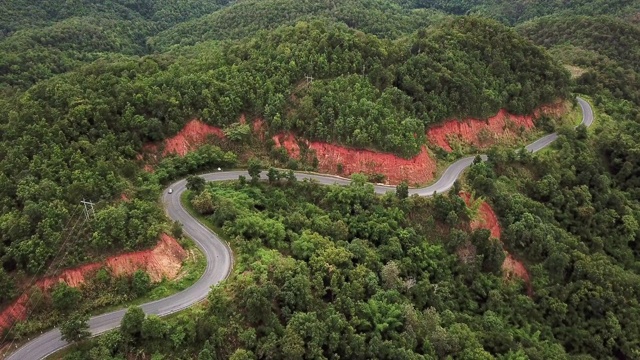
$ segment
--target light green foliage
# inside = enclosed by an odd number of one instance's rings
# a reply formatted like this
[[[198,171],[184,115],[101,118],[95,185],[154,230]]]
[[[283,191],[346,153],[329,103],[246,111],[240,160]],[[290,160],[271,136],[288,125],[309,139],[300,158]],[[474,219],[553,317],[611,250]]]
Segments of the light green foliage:
[[[226,206],[214,208],[207,216],[216,220],[227,206],[233,208],[234,216],[224,222],[223,230],[232,240],[240,259],[235,279],[210,293],[208,309],[202,320],[196,320],[195,335],[190,335],[190,326],[181,320],[170,325],[168,349],[175,351],[191,346],[190,336],[205,337],[211,342],[196,351],[204,358],[219,356],[237,358],[251,358],[258,353],[278,358],[321,358],[333,353],[346,357],[376,358],[398,354],[403,358],[420,359],[423,352],[437,357],[458,356],[466,358],[491,359],[493,353],[505,355],[517,347],[516,336],[527,336],[527,353],[550,352],[551,346],[520,331],[510,318],[525,316],[532,303],[525,295],[522,287],[505,283],[495,265],[494,242],[482,231],[470,235],[459,230],[451,235],[436,235],[435,223],[428,224],[418,220],[421,212],[434,212],[436,208],[457,209],[464,215],[464,202],[458,196],[441,196],[433,200],[414,198],[401,200],[394,196],[380,197],[374,195],[372,187],[356,178],[352,185],[345,187],[322,187],[310,182],[278,183],[258,183],[253,186],[224,183],[213,183],[199,196],[215,198],[216,203],[224,201]],[[476,261],[466,265],[457,260],[456,245],[448,251],[443,245],[460,236],[479,247]],[[486,303],[493,312],[489,318],[477,306],[481,298],[476,292],[499,297],[501,305]],[[145,341],[143,347],[156,350],[158,344]],[[488,330],[493,332],[491,338],[481,335]],[[482,330],[474,324],[488,322]],[[345,224],[344,234],[339,228],[340,221]],[[542,331],[545,324],[537,324],[535,328]],[[418,222],[424,233],[416,231]],[[227,337],[235,338],[231,347]],[[511,296],[500,296],[503,291]]]
[[[637,1],[378,0],[328,1],[300,0],[190,0],[14,1],[0,4],[0,261],[0,302],[11,300],[14,271],[33,274],[46,268],[64,241],[71,240],[65,266],[87,261],[87,255],[150,246],[166,226],[156,200],[163,184],[199,170],[235,167],[239,157],[228,151],[254,141],[249,124],[239,124],[240,115],[263,118],[269,135],[291,131],[304,138],[380,150],[411,158],[420,151],[427,128],[450,118],[487,117],[502,109],[522,114],[576,91],[591,95],[603,120],[600,130],[562,131],[554,152],[538,155],[492,151],[488,163],[475,164],[452,194],[431,199],[408,197],[404,184],[394,196],[376,197],[364,178],[355,176],[352,186],[325,188],[269,171],[269,184],[255,181],[263,165],[249,163],[253,183],[225,184],[202,189],[193,199],[194,208],[222,228],[237,250],[236,275],[211,292],[207,305],[167,321],[145,316],[139,308],[129,309],[120,329],[100,339],[95,347],[70,358],[186,358],[276,359],[280,358],[499,359],[638,358],[640,205],[639,147],[638,27],[614,17],[566,16],[609,14],[632,20],[638,9]],[[141,171],[137,156],[147,142],[159,142],[175,134],[193,117],[224,129],[227,139],[181,156],[168,156],[156,163],[153,174]],[[457,192],[466,185],[485,197],[499,214],[503,243],[490,239],[486,231],[468,232],[469,214]],[[148,288],[148,275],[111,279],[104,271],[84,285],[87,294],[101,294],[100,303],[111,304]],[[531,287],[501,278],[502,246],[524,262],[531,275]],[[78,298],[77,291],[60,285],[53,290],[51,302],[37,289],[30,298],[65,313]],[[303,143],[299,162],[267,145],[274,159],[292,169],[319,162]],[[86,318],[76,315],[62,325],[68,341],[86,337]],[[554,16],[522,24],[515,30],[476,16],[447,17],[425,7],[457,14],[486,14],[504,23],[515,23],[557,12]],[[556,58],[585,72],[571,83],[567,73],[545,51],[528,40],[549,49]],[[86,223],[78,205],[83,198],[98,202],[95,218]],[[119,201],[124,190],[134,197],[129,201]],[[460,249],[474,249],[463,262]],[[28,331],[28,326],[17,325],[17,333]]]
[[[200,170],[234,167],[238,156],[209,144],[183,157],[168,156],[157,163],[152,174],[141,171],[137,157],[146,142],[158,142],[177,133],[187,121],[196,117],[209,124],[223,127],[232,138],[245,138],[246,126],[237,124],[241,113],[263,117],[270,132],[294,131],[303,137],[393,152],[408,158],[418,153],[423,143],[425,126],[456,116],[488,116],[503,106],[514,112],[526,112],[567,92],[568,79],[561,69],[539,50],[499,24],[476,18],[453,19],[393,40],[355,31],[328,19],[311,19],[239,40],[222,43],[205,43],[176,52],[138,57],[123,54],[143,53],[145,35],[159,26],[155,19],[168,18],[184,19],[183,6],[195,5],[194,16],[214,8],[193,0],[175,5],[151,0],[138,5],[110,1],[83,9],[34,5],[34,22],[43,26],[58,26],[33,35],[20,31],[0,41],[0,48],[6,45],[8,62],[0,66],[11,79],[0,80],[3,96],[0,104],[0,171],[0,223],[4,261],[15,263],[16,268],[33,273],[50,262],[56,248],[68,237],[83,239],[67,265],[85,261],[83,254],[120,249],[135,249],[153,244],[164,220],[155,200],[161,184]],[[31,62],[21,58],[34,42],[59,46],[56,51],[83,54],[78,61],[67,61],[64,56],[50,55],[65,65],[50,64],[44,59]],[[82,198],[100,202],[93,224],[81,222],[75,229],[82,235],[64,235],[78,219],[76,211]],[[135,188],[133,201],[113,204],[125,189]],[[353,5],[344,5],[347,14],[366,14]],[[388,3],[382,9],[404,13],[398,5]],[[312,152],[305,150],[303,162],[314,163]],[[91,20],[103,12],[111,14],[100,21]],[[292,159],[288,165],[295,169],[300,165]],[[307,85],[305,76],[316,79]],[[44,7],[52,13],[37,12]]]
[[[158,238],[160,230],[159,225],[155,224],[150,227],[142,227],[137,224],[152,224],[158,220],[160,209],[154,204],[136,199],[129,202],[121,202],[107,207],[97,212],[94,227],[95,231],[91,239],[92,245],[98,249],[122,248],[129,249],[134,249],[154,244]]]
[[[400,199],[404,199],[408,197],[409,193],[408,185],[406,181],[403,181],[403,182],[396,186],[396,196]]]
[[[166,325],[164,320],[155,315],[148,315],[144,320],[141,328],[142,338],[148,340],[161,340],[167,335],[168,331],[167,325]]]
[[[247,124],[234,123],[224,128],[224,133],[227,138],[232,141],[242,141],[247,140],[251,132],[251,127]]]

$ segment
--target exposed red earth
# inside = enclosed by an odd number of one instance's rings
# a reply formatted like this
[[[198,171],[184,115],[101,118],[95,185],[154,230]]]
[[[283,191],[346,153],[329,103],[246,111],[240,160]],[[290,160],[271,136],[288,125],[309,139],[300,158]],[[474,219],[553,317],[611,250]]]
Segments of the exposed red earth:
[[[415,158],[405,159],[388,153],[384,153],[367,150],[358,150],[321,142],[306,142],[311,150],[314,150],[319,162],[318,170],[323,173],[327,173],[348,176],[354,173],[381,174],[385,175],[387,183],[396,184],[406,180],[411,184],[420,184],[428,182],[434,178],[436,169],[436,163],[430,156],[425,146]],[[299,158],[300,152],[298,141],[293,134],[282,134],[272,137],[278,147],[283,146],[292,157]]]
[[[209,136],[214,136],[220,138],[224,138],[224,134],[223,130],[217,127],[206,124],[197,119],[194,119],[185,125],[183,129],[174,136],[163,141],[164,149],[162,155],[177,154],[181,156],[186,155],[189,151],[193,150],[205,142]],[[149,144],[145,146],[145,150],[151,152],[157,152],[158,146],[157,144]]]
[[[479,217],[473,220],[470,225],[472,229],[486,229],[490,231],[493,238],[500,240],[501,234],[501,229],[496,214],[490,205],[484,201],[471,198],[471,195],[465,192],[460,192],[460,196],[464,199],[468,206],[476,205],[475,202],[480,201],[478,212]],[[515,276],[524,280],[527,285],[528,294],[531,296],[533,292],[529,274],[523,263],[514,258],[512,254],[509,253],[505,250],[506,257],[502,265],[503,270],[507,279],[509,279]]]
[[[353,173],[384,174],[387,184],[397,184],[405,180],[411,184],[423,184],[432,181],[436,174],[436,162],[431,156],[427,148],[423,147],[418,155],[410,159],[405,159],[392,154],[360,149],[355,149],[323,142],[311,141],[297,138],[291,133],[283,133],[272,137],[277,146],[284,146],[291,157],[300,159],[299,141],[303,141],[315,152],[319,162],[318,170],[322,172],[350,177]],[[520,129],[529,130],[534,127],[534,120],[543,114],[561,114],[565,109],[565,104],[561,102],[556,104],[541,107],[531,115],[513,115],[501,109],[496,115],[485,120],[472,119],[447,121],[428,130],[426,135],[430,142],[448,151],[452,151],[451,142],[456,141],[482,148],[493,144],[498,140],[519,136]],[[193,119],[176,135],[163,141],[163,144],[146,144],[143,151],[155,158],[162,147],[162,156],[173,154],[183,156],[206,142],[211,136],[221,139],[225,137],[223,129],[206,124],[197,119]],[[264,141],[266,124],[263,119],[257,118],[252,123],[252,131]],[[153,166],[148,163],[143,166],[146,171],[153,172]],[[248,121],[243,113],[238,121],[244,125]]]
[[[265,127],[266,123],[263,119],[259,118],[258,118],[253,121],[253,123],[252,128],[254,133],[257,134],[260,139],[260,140],[264,140],[266,131]]]
[[[436,172],[436,163],[424,146],[418,155],[410,159],[405,159],[392,154],[373,151],[349,148],[324,142],[310,141],[297,138],[291,132],[273,136],[276,145],[286,148],[290,156],[297,159],[301,158],[298,142],[303,141],[315,152],[319,162],[318,168],[319,172],[348,176],[354,173],[381,174],[385,176],[387,184],[397,184],[405,180],[411,184],[424,184],[434,179]],[[534,127],[535,119],[544,114],[560,115],[566,110],[564,102],[541,107],[531,115],[513,115],[501,109],[495,116],[485,120],[471,119],[461,121],[453,119],[426,131],[429,142],[452,152],[451,143],[455,138],[464,143],[475,145],[480,148],[489,146],[499,140],[518,136],[521,129],[528,130]]]
[[[452,151],[451,143],[455,141],[470,145],[474,145],[479,148],[485,148],[499,141],[511,138],[516,138],[521,130],[527,131],[533,128],[535,120],[544,114],[553,115],[560,115],[566,111],[564,102],[541,107],[535,111],[532,115],[515,115],[508,113],[505,109],[501,110],[495,115],[485,120],[476,119],[454,120],[450,120],[429,129],[426,134],[429,142],[440,147],[449,152]]]
[[[144,145],[143,150],[143,154],[138,154],[138,160],[142,160],[146,156],[153,161],[157,161],[160,157],[172,154],[183,156],[204,144],[212,137],[219,139],[225,139],[224,131],[221,128],[206,124],[198,119],[194,119],[189,122],[175,135],[166,139],[160,143],[153,143]],[[264,120],[260,118],[255,118],[251,127],[254,133],[263,141],[266,133],[266,124]],[[153,172],[154,170],[152,163],[148,163],[144,165],[144,170],[148,172]],[[243,113],[237,121],[242,124],[246,124],[246,117]],[[162,149],[161,153],[158,152]]]
[[[63,282],[72,287],[77,287],[83,284],[87,278],[91,276],[98,270],[104,267],[108,269],[113,276],[121,276],[130,275],[139,269],[147,272],[153,282],[158,282],[164,278],[171,279],[176,278],[182,266],[182,262],[187,256],[186,252],[175,239],[163,233],[157,244],[153,249],[123,254],[110,257],[103,262],[84,265],[76,268],[66,270],[56,276],[45,277],[36,281],[35,285],[45,292],[58,283]],[[0,333],[11,326],[16,320],[25,320],[27,313],[27,304],[30,296],[26,292],[0,313]]]

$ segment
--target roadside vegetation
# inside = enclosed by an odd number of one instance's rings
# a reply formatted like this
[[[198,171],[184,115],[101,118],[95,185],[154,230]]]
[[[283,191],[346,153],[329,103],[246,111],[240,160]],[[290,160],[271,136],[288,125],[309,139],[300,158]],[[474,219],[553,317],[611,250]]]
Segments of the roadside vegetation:
[[[33,279],[102,259],[107,255],[149,249],[171,227],[157,201],[162,189],[174,179],[216,168],[259,167],[253,157],[290,169],[318,169],[318,159],[299,162],[274,144],[273,135],[291,133],[302,139],[390,153],[409,160],[421,152],[427,130],[452,118],[488,118],[502,109],[521,116],[560,99],[572,99],[576,93],[589,95],[599,115],[592,130],[559,126],[561,136],[552,149],[533,156],[504,147],[489,149],[489,162],[475,165],[458,185],[487,201],[497,211],[506,249],[522,260],[531,274],[531,291],[521,282],[503,280],[498,245],[482,230],[470,230],[472,218],[457,191],[431,199],[405,198],[404,193],[375,196],[360,176],[350,187],[324,187],[274,174],[266,184],[247,179],[194,189],[191,204],[230,240],[239,259],[233,278],[211,291],[208,303],[166,319],[146,317],[133,307],[123,329],[90,341],[65,355],[68,359],[120,359],[132,357],[217,359],[340,358],[567,359],[639,358],[639,316],[640,160],[640,80],[639,9],[636,2],[607,0],[558,2],[483,0],[430,1],[414,0],[295,1],[291,0],[149,0],[53,1],[39,2],[13,1],[0,4],[0,288],[0,306],[13,303]],[[18,337],[61,323],[70,340],[84,339],[86,314],[139,299],[155,299],[188,286],[202,269],[201,257],[194,260],[177,284],[162,282],[152,289],[144,272],[120,279],[99,273],[79,289],[56,285],[50,295],[32,294],[40,302],[29,321],[15,326],[7,338]],[[220,129],[226,136],[185,155],[159,157],[146,169],[145,149],[175,135],[193,118]],[[460,261],[458,249],[470,243],[476,251],[470,262]],[[261,119],[263,134],[253,134],[244,119]],[[82,200],[95,202],[95,217],[84,217]],[[543,121],[537,131],[560,125]],[[466,152],[456,145],[453,154]]]

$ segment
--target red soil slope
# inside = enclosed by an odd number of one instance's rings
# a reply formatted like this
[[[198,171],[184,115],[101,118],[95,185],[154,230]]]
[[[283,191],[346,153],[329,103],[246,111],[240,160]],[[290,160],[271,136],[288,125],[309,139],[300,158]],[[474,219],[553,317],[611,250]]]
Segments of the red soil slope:
[[[348,176],[354,173],[381,174],[385,175],[388,184],[397,184],[405,180],[412,184],[424,184],[434,179],[436,168],[436,163],[425,148],[415,157],[411,159],[404,159],[392,154],[363,150],[353,149],[322,142],[311,142],[295,138],[294,134],[287,133],[273,136],[276,146],[284,146],[292,158],[300,159],[300,152],[298,141],[305,141],[311,150],[314,150],[319,161],[319,171],[326,173]],[[520,128],[531,129],[534,125],[534,119],[544,114],[562,114],[565,110],[565,103],[559,103],[542,107],[535,111],[533,115],[521,116],[512,115],[503,110],[499,111],[496,115],[486,120],[470,119],[463,121],[454,120],[448,121],[427,131],[427,137],[430,142],[448,151],[452,151],[450,143],[451,139],[456,138],[460,141],[480,147],[490,145],[494,140],[509,137],[515,137]],[[482,132],[486,135],[491,139],[483,139]],[[338,172],[338,165],[342,165],[342,172]]]
[[[183,156],[189,152],[205,142],[209,136],[215,136],[219,138],[225,138],[222,129],[206,124],[197,119],[194,119],[187,123],[183,129],[174,136],[164,140],[163,144],[164,146],[163,155],[168,155],[174,153]],[[157,145],[153,144],[145,145],[145,150],[152,152],[157,151]]]
[[[181,130],[174,136],[165,140],[160,144],[146,144],[143,148],[143,154],[138,154],[138,160],[142,160],[147,154],[152,162],[159,160],[159,157],[171,154],[176,154],[182,156],[206,143],[210,137],[224,139],[225,135],[222,129],[211,125],[206,124],[197,119],[193,119]],[[266,133],[264,119],[256,118],[252,123],[253,132],[263,141]],[[144,169],[149,172],[153,172],[153,167],[150,163],[144,164]],[[239,121],[242,125],[246,123],[246,118],[244,114],[240,116]],[[163,149],[162,153],[158,154],[159,148]]]
[[[406,179],[410,184],[421,184],[433,180],[436,169],[436,163],[429,155],[425,146],[421,152],[412,159],[404,159],[392,154],[363,150],[352,149],[322,142],[307,142],[310,149],[315,151],[319,162],[319,172],[348,176],[354,173],[381,174],[386,175],[386,183],[397,184]],[[282,146],[286,148],[290,156],[299,159],[300,153],[297,141],[292,134],[282,134],[272,137],[278,147]],[[342,172],[338,172],[338,165],[342,165]]]
[[[84,265],[77,268],[65,270],[60,275],[42,278],[34,284],[44,292],[60,282],[64,282],[73,287],[77,287],[83,284],[86,278],[94,274],[99,269],[106,266],[114,276],[132,275],[137,270],[145,270],[154,282],[160,281],[164,277],[172,279],[177,276],[182,266],[182,262],[187,256],[186,251],[179,245],[175,239],[164,233],[154,249],[124,254],[108,258],[105,262]],[[13,303],[0,313],[0,333],[11,326],[17,320],[24,320],[27,313],[28,294],[25,292]]]
[[[531,115],[516,115],[510,114],[505,110],[500,110],[496,115],[485,120],[473,119],[468,119],[460,121],[454,119],[437,126],[430,128],[427,132],[427,137],[430,143],[434,144],[449,152],[452,151],[451,145],[453,139],[466,144],[471,144],[481,148],[486,147],[494,143],[499,139],[514,138],[518,136],[519,129],[529,130],[534,127],[534,120],[544,114],[562,114],[565,110],[565,104],[561,102],[559,103],[542,107],[538,109]]]
[[[488,203],[482,201],[479,208],[479,218],[475,220],[470,224],[472,229],[485,229],[490,230],[492,237],[500,240],[501,230],[496,214]],[[531,296],[533,292],[530,279],[530,276],[523,263],[517,260],[509,253],[505,250],[506,257],[502,265],[506,278],[510,278],[514,276],[518,277],[524,280],[527,285],[529,295]],[[477,201],[472,199],[470,194],[462,192],[459,195],[464,199],[468,206]]]

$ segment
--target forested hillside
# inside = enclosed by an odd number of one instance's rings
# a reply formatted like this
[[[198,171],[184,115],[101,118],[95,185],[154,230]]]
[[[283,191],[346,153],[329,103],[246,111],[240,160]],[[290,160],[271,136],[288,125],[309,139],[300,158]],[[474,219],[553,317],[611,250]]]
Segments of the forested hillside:
[[[640,82],[638,81],[640,73],[640,28],[625,23],[610,17],[548,17],[525,24],[517,28],[522,34],[539,44],[548,48],[555,56],[568,65],[573,65],[585,71],[577,80],[579,91],[586,93],[595,94],[607,90],[600,95],[628,100],[640,106]]]
[[[406,155],[417,153],[423,139],[424,127],[451,117],[487,116],[504,107],[515,113],[526,113],[567,93],[567,76],[547,55],[518,37],[515,32],[493,22],[474,18],[462,18],[396,41],[384,40],[351,30],[341,25],[323,22],[303,23],[257,34],[254,38],[226,44],[205,43],[185,51],[184,56],[166,55],[101,59],[78,70],[40,82],[4,103],[0,112],[2,131],[1,154],[3,257],[9,270],[20,269],[35,273],[53,254],[70,211],[83,198],[106,200],[114,198],[130,184],[142,181],[134,157],[145,142],[160,140],[178,131],[187,120],[196,117],[218,126],[231,125],[243,112],[263,116],[272,131],[293,130],[312,139],[321,139],[361,147],[373,147]],[[134,247],[150,244],[158,232],[127,227]],[[158,218],[152,204],[133,202],[141,207],[128,215],[147,224]],[[101,250],[102,246],[118,248],[123,240],[115,237],[100,244],[85,243],[85,250]],[[304,85],[305,75],[315,76],[312,84]],[[334,98],[321,96],[325,90],[336,94]]]
[[[123,0],[99,0],[95,1],[85,0],[54,0],[33,2],[21,0],[3,2],[0,17],[0,34],[5,37],[18,30],[29,30],[36,28],[48,26],[67,19],[79,17],[104,18],[114,20],[137,21],[150,21],[160,28],[167,28],[178,23],[210,13],[229,3],[229,0],[184,0],[180,1],[162,0],[143,0],[139,1]]]
[[[410,159],[427,143],[424,133],[432,126],[454,118],[488,118],[502,109],[514,114],[528,114],[543,105],[581,93],[589,96],[598,112],[595,129],[563,130],[555,149],[535,155],[493,148],[487,164],[476,164],[450,194],[431,199],[406,198],[404,185],[394,194],[377,197],[361,177],[352,187],[322,187],[271,172],[271,183],[239,182],[212,185],[192,196],[192,204],[230,239],[238,259],[232,278],[211,292],[208,303],[170,320],[146,318],[132,309],[126,326],[67,356],[71,359],[121,359],[133,356],[179,359],[381,358],[396,359],[640,359],[639,302],[640,170],[640,31],[637,24],[639,2],[623,0],[582,1],[264,0],[55,0],[47,1],[7,1],[0,4],[0,302],[6,305],[36,276],[110,255],[151,247],[162,233],[180,228],[167,222],[157,198],[171,180],[208,169],[244,167],[253,155],[267,163],[290,164],[287,155],[274,149],[271,136],[290,132],[303,139],[390,153]],[[171,156],[157,161],[151,173],[139,157],[148,143],[159,143],[178,132],[195,118],[233,135],[244,119],[262,119],[264,137],[241,134],[202,147],[184,157]],[[487,201],[498,213],[502,244],[484,230],[471,230],[478,212],[457,195],[461,187]],[[502,248],[523,262],[532,284],[504,280]],[[96,218],[87,221],[80,200],[96,202]]]
[[[85,64],[112,54],[142,55],[148,53],[147,38],[178,23],[210,13],[227,4],[226,0],[211,1],[207,0],[172,1],[158,0],[132,1],[121,0],[87,1],[83,0],[73,1],[54,0],[37,2],[21,1],[11,1],[2,5],[0,17],[0,50],[3,55],[0,59],[0,90],[7,90],[7,85],[24,89],[43,79],[72,70]]]
[[[628,20],[638,22],[637,16],[640,9],[640,4],[633,0],[599,0],[595,1],[587,0],[560,1],[530,0],[449,0],[396,0],[407,8],[427,8],[436,9],[455,14],[475,14],[493,18],[505,23],[516,24],[539,17],[555,14],[564,16],[579,15],[595,16],[602,15],[613,15]]]
[[[638,179],[638,168],[640,164],[635,153],[639,145],[638,138],[639,134],[637,123],[640,119],[640,30],[637,26],[629,25],[618,20],[606,17],[589,18],[585,17],[565,18],[550,17],[541,19],[522,26],[520,30],[524,35],[547,47],[564,63],[577,67],[581,74],[576,80],[578,89],[582,92],[593,95],[596,102],[612,117],[604,126],[597,145],[607,160],[606,164],[620,187],[637,199],[640,194],[637,189],[640,183]]]
[[[192,195],[192,205],[229,237],[238,254],[235,278],[210,292],[208,306],[169,322],[152,317],[145,319],[134,308],[124,317],[122,330],[107,336],[89,351],[76,353],[66,358],[99,357],[121,358],[124,354],[139,351],[202,359],[304,359],[308,358],[391,359],[493,359],[492,353],[518,359],[568,359],[564,349],[549,338],[551,330],[543,321],[531,321],[534,299],[525,296],[523,282],[503,280],[500,267],[505,257],[500,244],[486,229],[469,231],[469,217],[478,215],[457,195],[441,196],[431,199],[397,196],[392,192],[384,196],[375,196],[372,186],[359,178],[349,187],[324,187],[313,183],[293,181],[285,173],[277,174],[270,170],[270,184],[253,183],[214,184]],[[477,253],[463,261],[460,248],[477,248]]]
[[[303,0],[245,0],[235,2],[222,10],[182,24],[167,30],[150,39],[149,44],[153,49],[165,49],[176,44],[190,45],[203,41],[233,39],[249,36],[259,30],[273,29],[283,25],[292,25],[299,21],[307,21],[314,18],[331,19],[368,33],[387,38],[395,38],[414,31],[431,23],[445,15],[434,11],[412,11],[402,7],[392,1],[384,0],[360,0],[331,2],[327,1]]]

